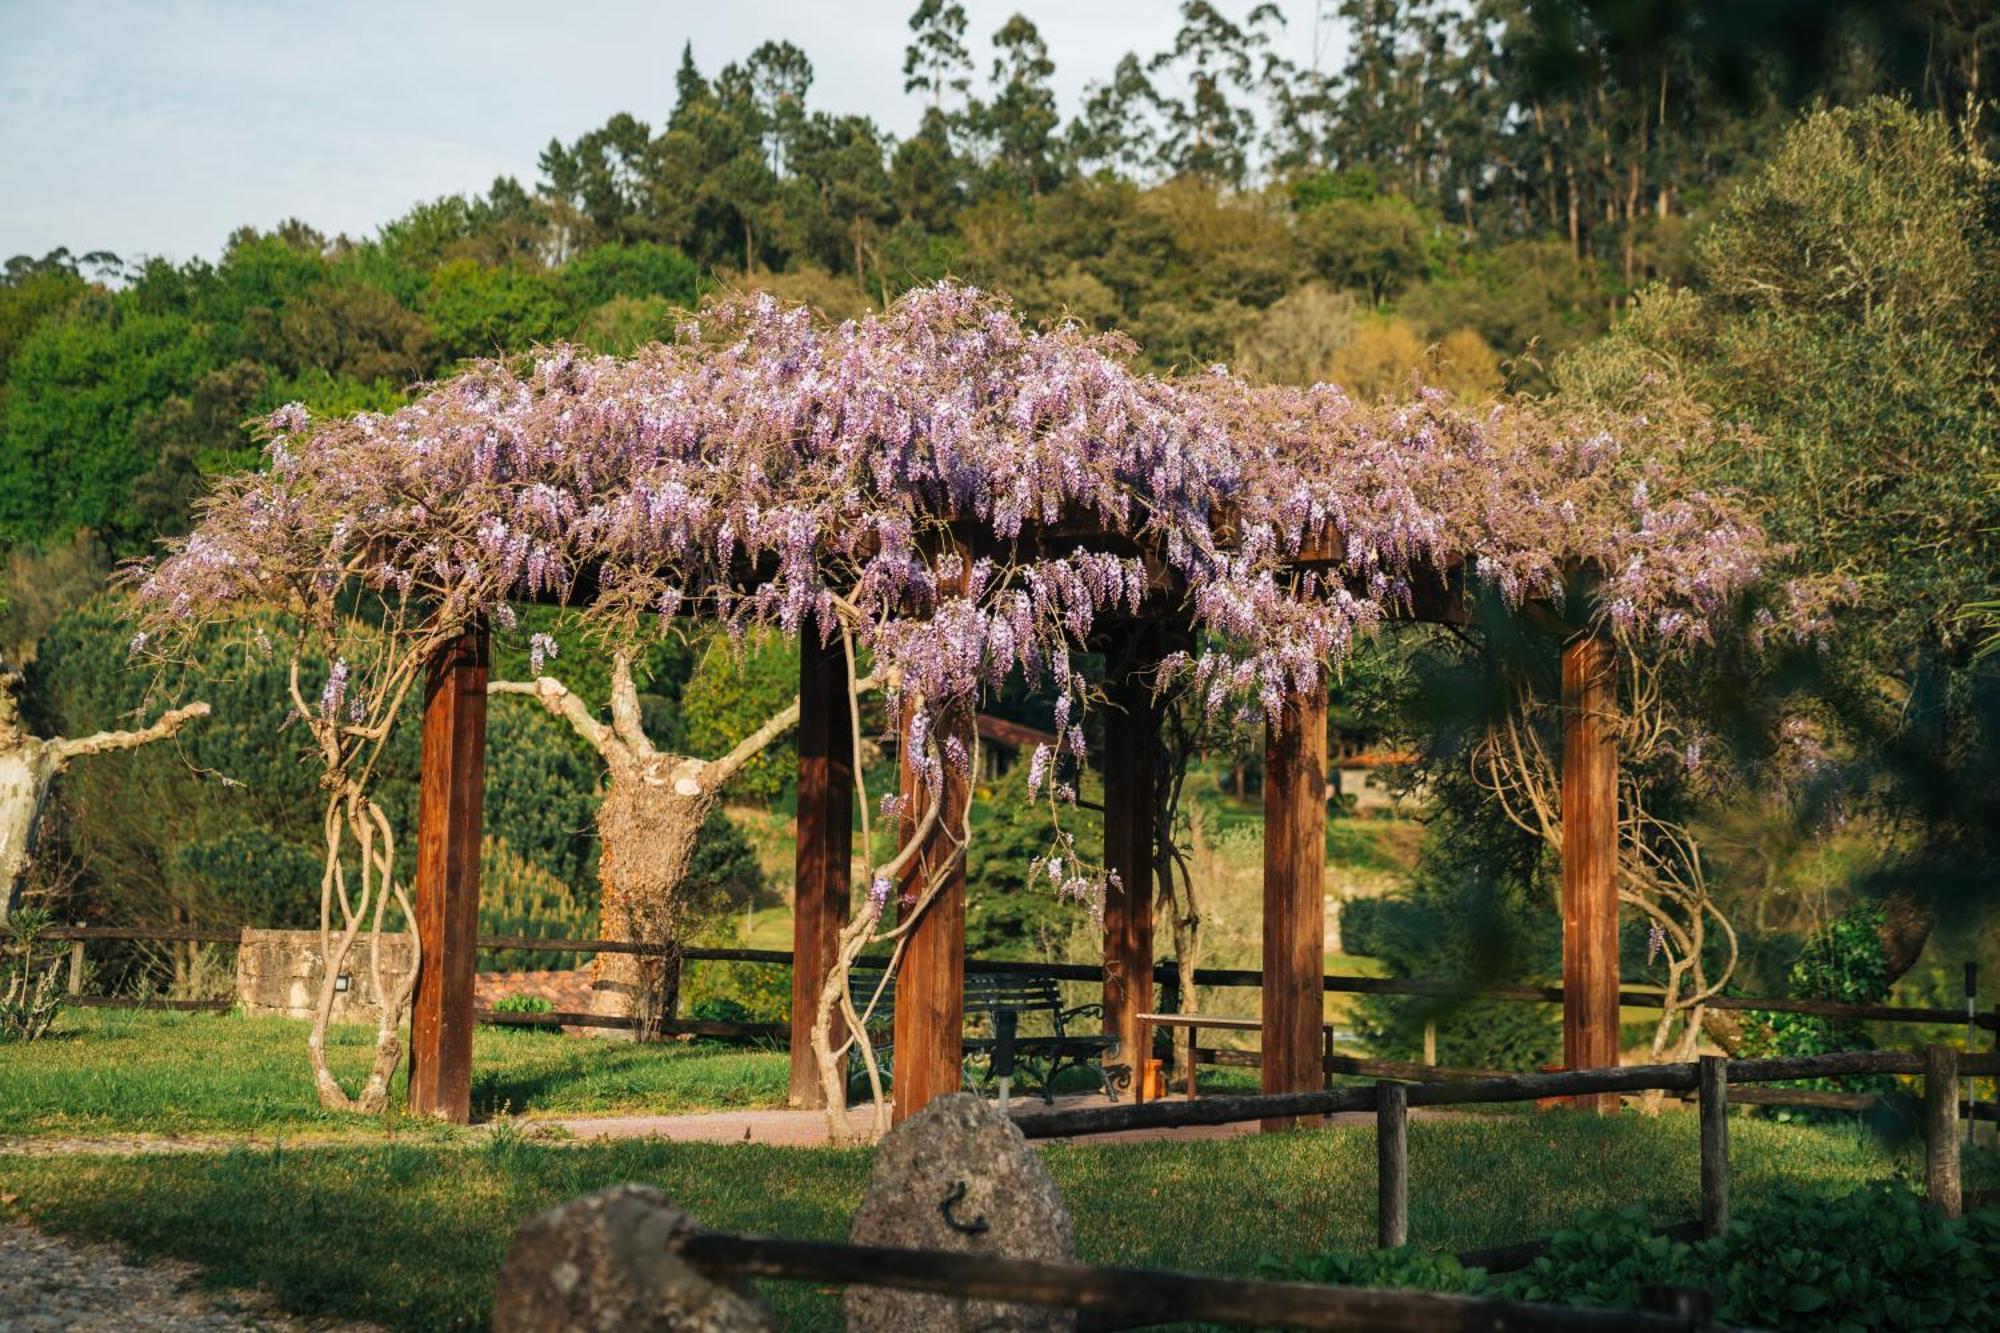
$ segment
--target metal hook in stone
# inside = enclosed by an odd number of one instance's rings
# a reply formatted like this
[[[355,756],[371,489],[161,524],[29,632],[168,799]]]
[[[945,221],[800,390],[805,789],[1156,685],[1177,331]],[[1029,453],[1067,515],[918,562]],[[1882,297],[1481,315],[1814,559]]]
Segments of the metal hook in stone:
[[[964,1200],[967,1194],[967,1183],[962,1179],[957,1181],[939,1206],[940,1213],[947,1225],[960,1234],[971,1236],[983,1234],[989,1230],[989,1224],[983,1215],[976,1216],[968,1221],[961,1222],[954,1214],[955,1207]]]

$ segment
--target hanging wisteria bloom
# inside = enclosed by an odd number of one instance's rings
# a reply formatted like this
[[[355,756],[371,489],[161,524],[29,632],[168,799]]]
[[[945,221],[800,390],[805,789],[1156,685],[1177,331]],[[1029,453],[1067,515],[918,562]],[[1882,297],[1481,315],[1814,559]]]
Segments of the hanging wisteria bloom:
[[[738,641],[753,628],[847,640],[889,685],[892,708],[916,710],[915,734],[1014,678],[1056,693],[1058,755],[1036,750],[1028,785],[1074,799],[1065,771],[1082,762],[1087,682],[1071,660],[1113,617],[1158,616],[1183,621],[1201,646],[1168,659],[1214,713],[1254,717],[1321,683],[1359,641],[1444,586],[1481,580],[1510,604],[1561,600],[1581,572],[1597,583],[1591,613],[1623,640],[1698,644],[1773,554],[1755,521],[1727,497],[1677,483],[1684,454],[1706,443],[1706,423],[1562,410],[1526,403],[1468,411],[1431,392],[1407,404],[1364,405],[1338,389],[1255,386],[1218,367],[1182,380],[1137,373],[1128,342],[1069,323],[1033,329],[1003,302],[962,284],[914,289],[887,310],[833,326],[767,297],[724,301],[664,343],[620,359],[566,346],[472,366],[395,411],[318,419],[291,405],[266,422],[268,469],[222,480],[191,533],[137,578],[150,642],[279,606],[337,663],[319,703],[322,717],[341,717],[350,690],[372,710],[394,708],[410,689],[394,645],[434,653],[477,617],[506,628],[514,602],[588,599],[591,630],[632,645],[680,615],[709,617]],[[957,738],[908,748],[930,794],[970,760]],[[537,633],[528,648],[538,673],[556,645]],[[383,610],[355,617],[362,595]]]

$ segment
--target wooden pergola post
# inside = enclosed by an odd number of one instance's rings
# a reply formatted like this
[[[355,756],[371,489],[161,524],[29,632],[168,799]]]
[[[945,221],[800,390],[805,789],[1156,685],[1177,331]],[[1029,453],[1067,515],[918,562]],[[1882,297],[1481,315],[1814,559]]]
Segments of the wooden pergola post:
[[[1155,777],[1159,716],[1150,682],[1136,675],[1112,683],[1110,707],[1105,711],[1104,804],[1105,866],[1119,878],[1117,888],[1107,888],[1104,907],[1104,1031],[1117,1043],[1105,1056],[1106,1064],[1123,1064],[1130,1072],[1129,1098],[1143,1101],[1145,1064],[1152,1051],[1152,1028],[1138,1017],[1152,1010]]]
[[[947,830],[964,828],[970,797],[970,776],[944,764],[942,807],[937,827],[898,888],[899,907],[908,911],[934,877],[943,874],[944,884],[909,935],[895,991],[893,1043],[893,1123],[902,1123],[938,1095],[958,1091],[962,1083],[966,854]],[[908,742],[912,714],[907,709],[901,723],[901,792],[906,802],[900,837],[912,838],[925,800]],[[970,702],[953,705],[938,722],[939,741],[956,734],[968,755],[972,752],[974,716]]]
[[[1613,1067],[1619,1063],[1619,975],[1617,758],[1610,717],[1615,704],[1612,646],[1602,634],[1588,633],[1571,640],[1562,651],[1562,872],[1564,1039],[1565,1066],[1574,1069]],[[1579,1109],[1615,1114],[1620,1100],[1614,1095],[1578,1098]]]
[[[826,1100],[811,1040],[821,990],[835,959],[839,937],[849,910],[854,789],[851,700],[845,652],[839,640],[827,645],[809,628],[801,643],[800,713],[796,734],[798,770],[789,1105],[822,1109]],[[836,1012],[831,1039],[836,1047],[844,1037],[844,1024]]]
[[[475,974],[485,760],[488,659],[487,631],[476,624],[440,652],[428,666],[421,737],[421,767],[415,913],[421,956],[412,1017],[408,1101],[411,1112],[462,1124],[469,1122]]]
[[[1264,788],[1265,798],[1261,1087],[1267,1093],[1310,1091],[1322,1085],[1320,1034],[1323,1026],[1324,928],[1323,882],[1326,851],[1326,696],[1322,688],[1286,698],[1279,719],[1267,722]],[[1266,1131],[1293,1128],[1293,1117],[1263,1120]]]

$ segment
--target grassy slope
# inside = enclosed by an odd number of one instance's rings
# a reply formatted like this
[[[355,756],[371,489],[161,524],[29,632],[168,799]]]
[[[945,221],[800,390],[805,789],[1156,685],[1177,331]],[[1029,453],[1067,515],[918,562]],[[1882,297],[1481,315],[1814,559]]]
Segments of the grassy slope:
[[[60,1135],[237,1133],[333,1134],[358,1132],[355,1118],[317,1111],[307,1065],[304,1022],[226,1015],[89,1010],[66,1013],[56,1033],[32,1046],[0,1046],[0,1135]],[[786,1058],[781,1052],[739,1051],[675,1044],[639,1046],[481,1027],[474,1036],[474,1113],[584,1113],[625,1110],[668,1112],[720,1107],[782,1104],[787,1084]],[[373,1028],[343,1027],[329,1033],[329,1057],[350,1088],[358,1085],[372,1054]]]
[[[53,1231],[125,1242],[141,1253],[195,1260],[221,1285],[267,1285],[289,1310],[375,1319],[397,1328],[483,1327],[495,1271],[520,1217],[590,1189],[629,1179],[655,1183],[712,1227],[839,1239],[866,1183],[868,1152],[642,1143],[601,1146],[545,1146],[502,1137],[482,1146],[396,1145],[141,1158],[0,1158],[0,1220],[26,1217]],[[1081,1257],[1090,1261],[1243,1273],[1262,1255],[1367,1246],[1373,1225],[1373,1131],[1366,1127],[1220,1142],[1050,1147],[1046,1158],[1075,1218]],[[1559,1114],[1420,1120],[1412,1126],[1412,1234],[1424,1245],[1456,1250],[1544,1235],[1586,1208],[1646,1202],[1664,1223],[1694,1212],[1698,1154],[1691,1116],[1673,1113],[1652,1122],[1630,1114],[1610,1123]],[[1851,1129],[1806,1129],[1743,1119],[1732,1133],[1736,1195],[1747,1199],[1785,1179],[1837,1193],[1858,1182],[1912,1171],[1912,1157],[1886,1153]],[[767,1290],[789,1328],[838,1328],[831,1295],[779,1284]]]

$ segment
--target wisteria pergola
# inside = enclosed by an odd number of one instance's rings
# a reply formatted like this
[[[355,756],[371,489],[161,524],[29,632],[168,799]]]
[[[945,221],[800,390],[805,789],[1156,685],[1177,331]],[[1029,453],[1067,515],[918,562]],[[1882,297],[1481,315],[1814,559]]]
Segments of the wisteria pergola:
[[[420,954],[409,1050],[413,1111],[468,1120],[490,629],[527,601],[579,607],[613,638],[686,614],[781,630],[801,642],[791,1095],[798,1106],[823,1102],[810,1032],[855,890],[851,662],[865,649],[903,722],[905,838],[917,838],[917,795],[963,813],[976,698],[1014,673],[1055,688],[1066,749],[1081,763],[1083,699],[1104,713],[1102,901],[1107,1059],[1135,1064],[1151,1049],[1155,782],[1162,690],[1173,682],[1209,710],[1237,709],[1265,726],[1262,1086],[1273,1093],[1317,1087],[1322,1071],[1327,673],[1362,635],[1389,619],[1465,620],[1476,584],[1517,608],[1534,603],[1561,633],[1564,1058],[1579,1069],[1618,1061],[1618,796],[1614,664],[1623,649],[1699,641],[1730,600],[1761,575],[1763,536],[1723,499],[1674,485],[1688,423],[1523,407],[1467,412],[1428,392],[1405,405],[1362,406],[1335,389],[1250,386],[1220,370],[1178,381],[1135,374],[1126,344],[1067,325],[1031,331],[1002,303],[949,283],[913,292],[885,313],[831,328],[766,299],[727,305],[628,361],[560,348],[472,369],[397,412],[316,424],[294,409],[273,418],[270,470],[223,483],[192,536],[142,577],[152,636],[275,604],[337,648],[360,595],[382,604],[367,633],[412,651],[415,667],[364,672],[340,656],[315,708],[294,694],[342,790],[329,808],[328,901],[341,892],[340,820],[359,830],[362,876],[378,875],[377,926],[395,880],[392,831],[365,799],[365,777],[399,705],[422,690],[422,766],[414,908]],[[906,942],[894,1008],[895,1116],[908,1117],[961,1078],[965,902],[964,850],[941,830],[911,868],[937,886]],[[1110,678],[1086,683],[1070,652],[1103,651]],[[861,910],[885,911],[889,892],[878,881]]]

